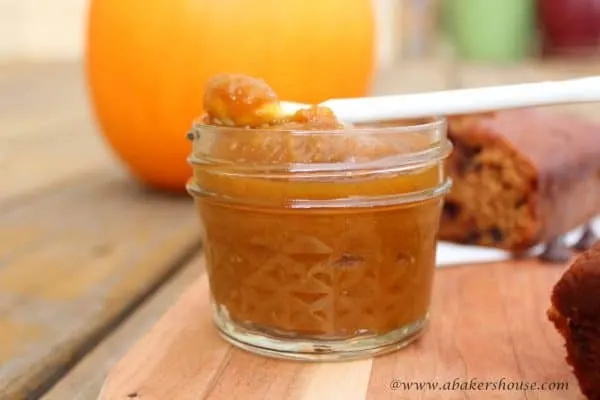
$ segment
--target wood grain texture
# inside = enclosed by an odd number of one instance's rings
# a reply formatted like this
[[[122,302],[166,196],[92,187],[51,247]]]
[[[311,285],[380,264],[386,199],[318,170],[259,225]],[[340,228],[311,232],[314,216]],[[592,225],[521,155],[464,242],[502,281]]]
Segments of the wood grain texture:
[[[372,92],[376,95],[401,94],[428,91],[436,91],[450,88],[458,72],[455,68],[453,60],[447,59],[419,59],[417,60],[403,60],[401,64],[379,71],[373,83]]]
[[[89,172],[105,169],[120,169],[97,132],[89,109],[82,67],[79,63],[71,64],[44,64],[40,65],[22,64],[11,65],[0,68],[0,171],[0,203],[30,195],[35,195],[40,191],[71,180]]]
[[[105,172],[90,174],[66,187],[58,188],[14,204],[0,205],[0,398],[18,399],[36,395],[61,375],[134,306],[176,269],[181,266],[180,262],[199,246],[198,224],[189,198],[175,198],[152,193],[132,183],[130,179],[119,174]]]
[[[191,260],[169,280],[163,284],[159,290],[139,307],[132,315],[119,326],[104,340],[88,354],[47,393],[40,400],[89,400],[96,399],[110,369],[129,349],[136,342],[145,334],[181,295],[203,272],[204,266],[203,257],[197,256]]]
[[[290,399],[484,399],[583,399],[567,364],[560,337],[546,317],[550,290],[565,267],[539,264],[535,261],[486,264],[438,270],[433,296],[431,325],[423,337],[413,345],[394,354],[367,360],[344,363],[317,364],[281,361],[260,357],[234,348],[218,337],[210,319],[207,278],[200,279],[112,370],[100,396],[100,400],[155,399]],[[555,391],[465,390],[391,390],[391,382],[444,384],[455,381],[459,384],[472,381],[479,382],[534,383],[538,385],[555,382],[568,384],[568,389]]]
[[[25,64],[10,64],[0,68],[0,170],[0,269],[0,399],[15,399],[35,397],[62,375],[108,331],[171,273],[181,266],[180,261],[198,248],[197,224],[189,198],[172,198],[149,193],[127,177],[97,133],[89,108],[82,65],[78,63]]]

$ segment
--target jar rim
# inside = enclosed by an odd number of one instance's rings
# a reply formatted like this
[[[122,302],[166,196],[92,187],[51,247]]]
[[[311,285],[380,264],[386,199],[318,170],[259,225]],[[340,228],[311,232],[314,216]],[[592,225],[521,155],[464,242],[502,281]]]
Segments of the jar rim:
[[[412,124],[404,125],[385,125],[381,126],[373,125],[360,125],[347,128],[337,129],[315,129],[311,130],[303,129],[252,128],[229,126],[220,126],[207,124],[199,120],[194,121],[192,125],[192,129],[188,134],[188,139],[193,140],[198,137],[193,133],[198,130],[210,129],[218,131],[223,130],[231,132],[238,132],[250,130],[255,134],[258,133],[271,134],[275,133],[284,134],[290,134],[296,136],[323,134],[332,135],[373,135],[390,133],[391,134],[398,134],[403,132],[410,133],[417,133],[421,131],[427,131],[441,128],[447,125],[447,118],[443,116],[433,116],[431,117],[416,119],[399,119],[394,121],[403,122],[408,122],[412,120],[422,120],[426,118],[427,122],[420,123],[416,122]],[[393,123],[393,121],[379,121],[382,124]]]
[[[347,173],[351,171],[400,170],[419,168],[447,157],[452,148],[447,133],[447,119],[443,117],[428,117],[417,119],[406,119],[384,122],[392,125],[360,126],[347,129],[327,130],[260,129],[209,125],[198,121],[188,136],[193,143],[192,153],[188,158],[188,163],[195,168],[213,167],[218,165],[232,172],[247,174],[263,174],[267,171],[277,174],[308,174],[314,177],[322,173]],[[202,136],[206,139],[205,143],[211,143],[211,137],[221,135],[234,143],[236,148],[239,144],[236,137],[245,138],[248,133],[252,133],[248,140],[252,141],[257,138],[277,137],[296,140],[310,139],[314,137],[329,138],[335,141],[347,139],[360,141],[364,138],[381,138],[389,147],[389,151],[360,154],[352,152],[348,153],[347,157],[334,160],[326,157],[322,159],[279,159],[276,153],[273,159],[257,159],[251,143],[248,158],[241,156],[234,160],[227,157],[212,154],[210,149],[202,147]],[[417,140],[412,147],[400,148],[401,141],[395,141],[405,136],[411,141],[422,136],[424,141]],[[413,125],[406,125],[406,121],[412,121]],[[367,143],[365,148],[369,149],[371,144]]]

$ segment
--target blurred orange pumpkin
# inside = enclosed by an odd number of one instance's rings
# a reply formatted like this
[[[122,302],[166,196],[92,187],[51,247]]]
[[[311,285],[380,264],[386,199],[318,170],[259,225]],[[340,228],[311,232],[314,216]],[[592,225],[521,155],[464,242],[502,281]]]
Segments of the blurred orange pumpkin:
[[[194,118],[202,112],[202,92],[207,79],[216,73],[235,72],[262,77],[286,100],[315,103],[334,97],[366,95],[370,86],[374,65],[374,16],[370,0],[93,0],[90,5],[86,57],[87,74],[93,107],[103,133],[110,146],[140,180],[151,186],[169,191],[183,191],[191,173],[186,161],[191,147],[185,136]]]

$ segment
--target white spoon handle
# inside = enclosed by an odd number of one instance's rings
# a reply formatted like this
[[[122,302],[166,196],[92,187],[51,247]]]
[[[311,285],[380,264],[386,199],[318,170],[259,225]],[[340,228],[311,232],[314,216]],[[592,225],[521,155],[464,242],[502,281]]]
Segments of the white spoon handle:
[[[589,77],[578,79],[475,88],[403,95],[393,95],[374,97],[339,99],[331,99],[321,104],[330,107],[341,120],[353,123],[392,120],[402,118],[413,118],[433,116],[464,114],[498,110],[562,104],[600,101],[600,77]]]

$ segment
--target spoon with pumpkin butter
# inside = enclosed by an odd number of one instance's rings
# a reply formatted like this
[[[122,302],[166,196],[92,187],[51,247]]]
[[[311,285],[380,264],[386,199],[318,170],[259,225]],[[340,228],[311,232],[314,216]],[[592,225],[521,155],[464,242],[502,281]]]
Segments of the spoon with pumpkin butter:
[[[280,129],[342,129],[345,125],[339,121],[329,108],[289,102],[280,102],[276,93],[264,80],[249,76],[238,74],[220,74],[213,77],[207,82],[204,95],[205,122],[209,124],[234,127],[261,128],[276,127]]]

